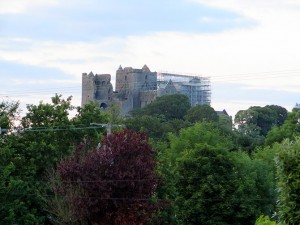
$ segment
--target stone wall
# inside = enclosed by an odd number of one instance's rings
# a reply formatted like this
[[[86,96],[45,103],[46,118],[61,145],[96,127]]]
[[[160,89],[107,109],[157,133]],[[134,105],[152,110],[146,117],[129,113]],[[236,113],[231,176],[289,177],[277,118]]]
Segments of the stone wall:
[[[94,87],[95,89],[94,82],[94,75],[92,72],[88,74],[86,73],[82,73],[82,101],[81,106],[83,106],[89,102],[94,100]]]
[[[111,74],[104,74],[82,73],[82,106],[91,101],[96,101],[98,105],[104,109],[111,104],[118,104],[120,107],[123,115],[136,108],[141,108],[155,100],[157,96],[179,93],[184,94],[188,96],[192,105],[201,104],[210,104],[210,84],[208,78],[198,78],[177,74],[167,74],[168,76],[181,77],[190,80],[186,82],[172,82],[171,79],[160,84],[158,89],[157,72],[151,72],[145,64],[142,69],[135,69],[131,67],[122,68],[121,65],[116,72],[116,87],[113,93],[113,87],[111,83]],[[202,85],[201,81],[206,81],[207,84]]]

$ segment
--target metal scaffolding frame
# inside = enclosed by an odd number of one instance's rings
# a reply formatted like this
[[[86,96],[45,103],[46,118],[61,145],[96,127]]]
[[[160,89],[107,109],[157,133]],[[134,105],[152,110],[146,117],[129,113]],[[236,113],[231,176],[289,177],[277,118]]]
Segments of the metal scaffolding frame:
[[[188,96],[192,107],[193,106],[200,104],[205,104],[210,105],[211,101],[211,89],[210,78],[197,75],[191,75],[174,73],[170,73],[162,72],[164,73],[159,73],[157,74],[157,78],[158,88],[163,85],[167,83],[171,80],[174,85],[178,91],[178,92]]]

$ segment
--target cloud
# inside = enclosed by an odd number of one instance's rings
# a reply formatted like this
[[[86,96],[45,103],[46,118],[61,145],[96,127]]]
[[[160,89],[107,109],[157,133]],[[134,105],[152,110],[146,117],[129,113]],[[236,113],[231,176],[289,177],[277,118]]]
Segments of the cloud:
[[[240,1],[232,0],[225,0],[227,1],[221,0],[190,0],[190,1],[218,8],[225,9],[238,12],[245,15],[256,17],[260,14],[262,13],[267,14],[271,12],[271,11],[294,10],[296,9],[299,10],[300,2],[297,0],[275,0],[269,1],[253,0],[249,2],[248,0],[238,0]],[[263,18],[259,16],[258,18]]]
[[[81,82],[81,73],[85,72],[104,73],[114,74],[119,65],[140,68],[146,63],[151,70],[179,72],[203,75],[212,77],[212,82],[221,82],[220,87],[211,91],[218,97],[213,99],[213,105],[218,104],[222,106],[229,105],[236,108],[244,106],[243,101],[247,102],[247,106],[256,102],[260,104],[273,102],[291,105],[297,98],[289,97],[281,98],[279,94],[271,96],[266,96],[275,90],[282,91],[281,95],[293,93],[300,89],[300,80],[297,76],[299,71],[300,33],[298,28],[300,24],[300,2],[279,0],[269,1],[198,0],[180,1],[148,1],[144,2],[133,0],[129,2],[119,1],[100,1],[95,6],[95,1],[86,1],[64,2],[62,7],[57,5],[46,9],[40,6],[43,10],[25,20],[25,16],[15,18],[8,23],[5,29],[6,33],[0,39],[0,59],[15,65],[25,65],[41,69],[25,75],[40,77],[48,68],[63,80],[73,79],[77,82]],[[234,89],[234,93],[225,88],[232,84],[244,88]],[[29,12],[32,8],[25,6],[22,13]],[[33,28],[36,32],[27,32],[28,28]],[[51,75],[46,73],[43,78],[37,78],[37,81]],[[241,94],[244,99],[234,99]],[[13,68],[8,74],[13,74]],[[221,90],[228,90],[222,94]],[[6,72],[0,75],[5,76]]]
[[[3,14],[11,14],[15,15],[17,14],[21,14],[25,13],[34,9],[37,10],[37,9],[52,6],[57,6],[59,1],[57,0],[14,0],[10,0],[8,1],[2,1],[1,4],[0,11],[0,15]]]
[[[221,32],[225,30],[251,26],[253,24],[251,20],[245,19],[238,13],[205,6],[200,4],[183,0],[163,1],[154,0],[152,1],[140,1],[136,0],[124,1],[120,0],[102,1],[95,0],[83,1],[64,1],[52,0],[42,1],[38,4],[33,3],[40,1],[28,0],[21,1],[13,0],[13,3],[6,3],[4,5],[3,12],[9,12],[9,9],[14,9],[16,14],[0,15],[2,22],[1,36],[25,38],[40,40],[57,40],[80,41],[93,41],[101,39],[104,37],[118,37],[125,38],[130,35],[150,35],[156,32],[186,32],[190,33],[209,32]],[[216,21],[226,21],[226,23],[216,23],[212,25],[200,19],[202,18],[210,18]],[[15,9],[11,6],[16,3]]]

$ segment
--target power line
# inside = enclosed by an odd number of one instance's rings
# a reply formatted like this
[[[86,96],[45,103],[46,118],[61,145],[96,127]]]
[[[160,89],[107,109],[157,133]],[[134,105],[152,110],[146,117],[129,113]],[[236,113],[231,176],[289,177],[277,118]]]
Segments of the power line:
[[[215,82],[236,82],[241,81],[258,80],[262,80],[276,78],[285,78],[298,77],[300,73],[300,69],[293,69],[289,70],[267,71],[264,72],[250,73],[230,74],[217,76],[207,77],[199,76],[199,78],[209,78]],[[6,90],[5,93],[0,93],[0,97],[15,97],[34,96],[42,94],[50,94],[49,91],[53,91],[57,93],[72,94],[75,92],[80,93],[82,88],[81,84],[80,86],[68,86],[56,88],[41,88],[33,90],[32,89],[14,90]],[[153,82],[149,81],[148,84],[148,88],[156,88],[158,82]],[[134,82],[129,85],[138,86],[142,86],[148,82]],[[198,76],[194,74],[190,77]]]
[[[85,199],[93,199],[106,200],[110,200],[115,201],[113,200],[128,201],[151,201],[155,200],[159,201],[166,200],[169,198],[164,199],[162,198],[154,198],[153,200],[152,196],[149,196],[149,198],[140,198],[132,197],[134,198],[128,197],[111,197],[93,196],[77,196],[74,198]],[[3,195],[22,196],[26,196],[24,197],[31,196],[50,197],[59,196],[64,197],[64,195],[56,195],[55,193],[51,194],[39,194],[35,193],[29,194],[25,194],[21,192],[0,192]],[[214,200],[212,201],[221,200],[243,200],[236,196],[232,196],[232,197],[221,198],[217,197],[208,197],[210,198],[204,197],[206,198],[202,197],[199,199],[208,200]],[[270,198],[264,197],[261,197],[257,198],[247,198],[247,202],[252,201],[263,201],[270,200]],[[233,195],[235,194],[234,192]]]

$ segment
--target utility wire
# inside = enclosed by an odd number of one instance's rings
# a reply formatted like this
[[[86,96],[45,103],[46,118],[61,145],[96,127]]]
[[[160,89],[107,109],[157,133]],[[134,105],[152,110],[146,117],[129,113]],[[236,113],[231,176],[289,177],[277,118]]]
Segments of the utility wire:
[[[48,92],[54,90],[55,93],[66,94],[71,94],[71,95],[75,93],[81,94],[81,86],[77,86],[79,87],[74,87],[73,90],[66,91],[63,87],[60,89],[43,89],[27,91],[25,90],[17,90],[19,91],[10,90],[0,93],[0,97],[17,97],[32,96],[36,96],[42,94],[49,94],[49,95],[53,94]],[[236,82],[255,80],[258,81],[274,78],[276,79],[285,78],[285,79],[293,77],[297,78],[300,74],[300,71],[291,76],[287,76],[287,74],[271,75],[265,75],[258,77],[251,77],[247,76],[243,77],[235,76],[230,77],[224,76],[216,76],[209,78],[215,82],[227,82],[225,83]],[[129,85],[137,86],[141,86],[147,83],[143,82],[134,82],[136,83],[132,83]],[[151,89],[156,90],[157,84],[151,85],[148,84],[147,88]],[[204,86],[209,84],[203,84]],[[163,81],[161,82],[165,82],[167,81]],[[152,83],[154,82],[150,82],[148,83]],[[159,80],[158,83],[160,82]],[[177,82],[172,82],[175,83]],[[127,88],[122,88],[125,89]]]
[[[162,200],[166,200],[168,199],[158,198],[152,199],[151,196],[148,198],[136,198],[126,197],[120,198],[114,197],[110,197],[92,196],[76,196],[76,198],[83,199],[92,199],[107,200],[111,200],[130,201],[149,201],[158,200],[158,201]],[[55,195],[54,193],[50,195],[51,194],[37,194],[39,193],[33,194],[25,194],[21,192],[0,192],[0,194],[4,195],[21,196],[33,196],[50,197],[59,196],[64,197],[64,195]],[[232,200],[234,199],[239,200],[239,198],[235,196],[231,196],[233,197],[219,198],[213,197],[205,198],[201,197],[201,199],[206,200],[214,200],[212,201],[221,200],[228,200],[228,199]],[[247,202],[252,201],[263,201],[270,200],[269,198],[265,197],[261,197],[257,198],[247,198]]]
[[[208,78],[213,79],[219,81],[230,81],[235,80],[233,81],[242,80],[252,80],[274,78],[280,78],[297,77],[300,73],[300,69],[295,69],[293,70],[288,70],[270,71],[251,73],[229,74],[216,76],[208,77],[198,76],[200,79],[203,78]],[[53,91],[71,89],[80,90],[82,86],[80,85],[78,86],[70,86],[55,88],[41,88],[33,90],[31,89],[16,90],[12,90],[4,91],[7,93],[20,93],[24,94],[47,92],[53,90]],[[148,82],[146,82],[135,82],[130,84],[138,84],[143,85],[141,84],[145,84]],[[7,95],[7,94],[0,93],[0,96]],[[189,75],[193,77],[198,75],[194,74]],[[249,77],[252,75],[257,75],[254,77]],[[149,81],[150,84],[152,82],[150,81]],[[169,75],[172,76],[172,74]]]

